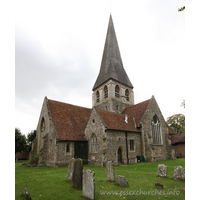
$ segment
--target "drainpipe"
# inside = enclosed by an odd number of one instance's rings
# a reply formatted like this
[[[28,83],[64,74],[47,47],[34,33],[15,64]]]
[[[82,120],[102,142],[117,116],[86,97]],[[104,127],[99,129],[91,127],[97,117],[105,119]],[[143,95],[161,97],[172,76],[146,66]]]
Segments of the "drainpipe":
[[[127,164],[129,164],[128,151],[128,143],[127,136],[127,132],[125,132],[126,142],[126,150],[127,160]]]

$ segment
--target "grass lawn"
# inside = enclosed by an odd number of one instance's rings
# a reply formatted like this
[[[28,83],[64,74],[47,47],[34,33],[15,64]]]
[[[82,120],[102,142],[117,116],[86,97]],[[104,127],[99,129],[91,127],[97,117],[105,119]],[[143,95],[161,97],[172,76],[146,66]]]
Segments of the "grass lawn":
[[[129,183],[129,187],[126,188],[118,186],[115,182],[111,182],[107,181],[107,174],[106,169],[98,166],[88,165],[84,165],[84,169],[89,169],[95,172],[95,193],[96,199],[100,200],[105,199],[111,200],[112,199],[129,199],[127,200],[135,199],[140,200],[153,199],[185,199],[185,194],[178,194],[179,189],[185,188],[185,182],[173,180],[174,166],[180,166],[185,167],[185,159],[180,158],[175,160],[169,160],[161,161],[153,163],[148,162],[142,163],[138,163],[127,165],[115,166],[115,178],[116,180],[118,175],[125,176]],[[25,186],[28,192],[31,196],[33,200],[41,199],[52,200],[62,200],[66,199],[73,200],[81,200],[88,199],[82,196],[82,191],[77,189],[73,188],[73,183],[66,181],[66,177],[68,169],[68,166],[62,167],[58,167],[54,168],[50,167],[26,167],[20,163],[15,165],[15,199],[20,200],[27,199],[22,194],[22,190]],[[168,166],[167,178],[161,178],[157,177],[157,170],[158,164],[164,164]],[[159,182],[164,185],[164,189],[155,189],[155,182]],[[106,191],[116,193],[114,194],[101,194]],[[142,192],[149,192],[149,194],[142,194]],[[165,195],[162,194],[165,192]]]

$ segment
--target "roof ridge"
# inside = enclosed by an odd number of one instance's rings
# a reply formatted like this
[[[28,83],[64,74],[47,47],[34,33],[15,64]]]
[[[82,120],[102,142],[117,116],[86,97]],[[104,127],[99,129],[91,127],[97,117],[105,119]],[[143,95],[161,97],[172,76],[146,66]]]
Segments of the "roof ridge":
[[[55,100],[49,99],[47,98],[48,101],[52,101],[65,104],[77,107],[91,110],[93,109],[89,108],[85,107],[72,104],[68,103]]]

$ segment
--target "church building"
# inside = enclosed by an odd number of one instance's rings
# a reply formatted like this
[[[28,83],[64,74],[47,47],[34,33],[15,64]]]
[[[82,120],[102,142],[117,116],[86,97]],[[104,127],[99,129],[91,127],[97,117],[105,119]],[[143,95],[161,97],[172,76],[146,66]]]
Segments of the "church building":
[[[134,105],[134,95],[133,86],[124,68],[111,15],[110,16],[108,27],[104,49],[99,73],[92,89],[92,109],[86,108],[52,100],[45,97],[41,111],[38,124],[36,137],[32,144],[32,148],[31,155],[39,154],[39,161],[38,166],[57,166],[68,165],[71,158],[82,158],[85,163],[97,165],[104,167],[107,161],[113,161],[115,165],[134,163],[144,160],[153,162],[160,160],[175,159],[175,152],[171,142],[171,135],[176,134],[167,124],[158,105],[154,96],[147,100]]]

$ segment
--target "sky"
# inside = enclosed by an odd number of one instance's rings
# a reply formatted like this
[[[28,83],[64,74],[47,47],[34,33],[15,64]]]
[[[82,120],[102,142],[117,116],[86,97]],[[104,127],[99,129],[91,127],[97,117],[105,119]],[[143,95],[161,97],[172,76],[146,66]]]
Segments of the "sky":
[[[121,1],[123,0],[100,0],[102,1],[86,0],[82,1],[78,0],[70,1],[66,0],[63,1],[18,1],[15,10],[15,121],[15,127],[19,128],[23,134],[27,134],[38,127],[37,126],[43,102],[45,96],[50,99],[84,107],[92,108],[92,89],[99,72],[107,30],[110,13],[112,14],[113,21],[123,63],[125,69],[134,87],[135,104],[149,99],[154,95],[165,119],[175,114],[185,114],[185,110],[181,105],[182,101],[186,98],[186,82],[182,81],[188,73],[184,70],[186,66],[185,59],[185,11],[179,13],[177,9],[185,5],[185,0],[168,0],[164,1],[156,0],[145,0],[141,1],[131,0]]]

